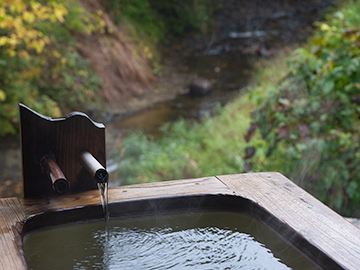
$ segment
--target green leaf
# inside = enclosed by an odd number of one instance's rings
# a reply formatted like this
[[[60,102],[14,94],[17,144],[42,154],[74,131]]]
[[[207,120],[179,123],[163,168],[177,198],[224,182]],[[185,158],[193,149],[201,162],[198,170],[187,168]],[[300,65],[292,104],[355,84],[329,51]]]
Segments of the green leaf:
[[[354,182],[356,181],[351,181],[348,186],[347,185],[346,191],[350,198],[352,198],[357,195],[358,183]]]
[[[6,93],[2,90],[0,88],[0,102],[4,102],[6,99]]]
[[[324,95],[326,95],[333,91],[334,89],[334,85],[335,87],[334,81],[330,80],[326,82],[322,88],[322,91]]]

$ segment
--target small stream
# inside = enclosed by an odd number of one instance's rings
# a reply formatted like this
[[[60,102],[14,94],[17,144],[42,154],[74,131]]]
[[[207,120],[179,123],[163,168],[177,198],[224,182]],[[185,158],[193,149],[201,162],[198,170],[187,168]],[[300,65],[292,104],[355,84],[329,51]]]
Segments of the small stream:
[[[253,72],[253,64],[255,59],[247,56],[221,55],[207,55],[203,56],[194,56],[185,59],[185,64],[187,68],[187,73],[184,79],[184,89],[189,80],[193,77],[200,77],[211,81],[213,86],[211,92],[205,96],[197,97],[192,97],[188,91],[182,94],[178,94],[174,99],[158,103],[131,115],[105,124],[107,129],[107,154],[108,158],[118,153],[117,142],[131,130],[142,130],[148,135],[157,137],[162,135],[160,128],[167,123],[175,121],[179,119],[191,119],[197,121],[201,120],[205,116],[212,115],[215,109],[219,104],[223,106],[231,100],[237,97],[241,91],[245,87],[250,83]],[[117,185],[117,175],[118,164],[112,160],[108,160],[107,168],[110,174],[110,188]]]
[[[187,75],[188,79],[184,82],[184,93],[177,95],[174,99],[167,101],[158,103],[131,115],[106,124],[114,133],[123,133],[129,130],[138,129],[142,130],[148,134],[155,135],[159,135],[159,128],[165,124],[176,120],[180,118],[191,119],[201,119],[203,116],[211,114],[217,104],[225,105],[230,100],[237,96],[245,86],[250,83],[252,71],[252,63],[250,58],[246,56],[214,55],[188,57],[184,60],[187,67]],[[193,77],[200,77],[209,80],[213,85],[211,93],[205,96],[199,97],[192,97],[186,90],[186,83]]]

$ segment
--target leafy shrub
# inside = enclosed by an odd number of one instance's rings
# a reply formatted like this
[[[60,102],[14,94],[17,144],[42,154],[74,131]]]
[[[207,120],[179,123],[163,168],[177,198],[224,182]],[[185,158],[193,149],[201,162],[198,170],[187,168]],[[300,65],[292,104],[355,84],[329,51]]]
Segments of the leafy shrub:
[[[291,71],[279,85],[269,91],[261,108],[256,111],[254,118],[257,123],[263,140],[258,146],[258,155],[253,159],[257,170],[276,169],[286,174],[312,192],[331,207],[345,214],[351,214],[357,209],[360,202],[360,101],[360,25],[358,17],[360,6],[359,2],[351,2],[335,13],[326,22],[317,24],[318,29],[309,43],[308,47],[297,49],[289,61]],[[264,161],[259,163],[259,154]]]
[[[131,37],[136,44],[139,45],[142,51],[146,56],[152,65],[155,72],[161,71],[161,59],[160,46],[164,44],[168,44],[173,37],[191,33],[205,33],[210,27],[212,22],[210,15],[215,8],[215,2],[206,0],[188,0],[184,1],[168,0],[153,1],[147,0],[107,0],[104,4],[107,12],[112,15],[112,18],[115,23],[124,23],[130,31]]]
[[[145,36],[154,44],[166,41],[165,39],[172,36],[181,35],[188,32],[206,32],[211,24],[210,16],[214,8],[212,1],[202,0],[188,0],[184,1],[168,0],[155,1],[141,0],[125,0],[123,1],[111,0],[106,1],[107,11],[113,13],[113,18],[116,23],[124,22],[133,26],[134,30]]]
[[[99,81],[89,67],[88,62],[77,53],[73,33],[77,31],[91,34],[91,32],[101,30],[103,25],[99,16],[87,13],[80,5],[72,1],[46,1],[42,3],[34,1],[12,0],[5,0],[0,2],[0,115],[0,136],[17,133],[18,123],[18,103],[23,103],[43,114],[54,116],[60,116],[62,108],[88,103],[94,97],[94,93],[98,88]]]
[[[115,23],[124,23],[134,31],[132,32],[140,32],[132,34],[145,35],[154,45],[164,38],[164,25],[156,12],[152,9],[149,1],[137,0],[124,0],[126,1],[109,0],[106,4],[106,10],[112,14],[113,19]]]
[[[211,21],[210,17],[212,12],[215,7],[215,3],[211,1],[205,0],[189,0],[181,1],[171,0],[165,1],[152,1],[150,6],[154,9],[161,19],[163,23],[164,27],[165,36],[181,35],[185,33],[192,32],[200,32],[205,33],[209,28]]]

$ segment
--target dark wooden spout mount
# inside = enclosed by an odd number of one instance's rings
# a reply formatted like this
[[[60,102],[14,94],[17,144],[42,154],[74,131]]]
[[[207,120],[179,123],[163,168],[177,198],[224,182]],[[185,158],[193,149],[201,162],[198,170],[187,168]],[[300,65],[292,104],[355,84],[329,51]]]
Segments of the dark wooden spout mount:
[[[106,170],[105,135],[105,125],[92,121],[86,114],[78,112],[74,112],[61,118],[53,118],[44,116],[34,111],[20,103],[20,117],[23,173],[24,197],[50,197],[65,193],[76,193],[90,190],[97,189],[97,183],[107,182],[108,178],[108,174]]]

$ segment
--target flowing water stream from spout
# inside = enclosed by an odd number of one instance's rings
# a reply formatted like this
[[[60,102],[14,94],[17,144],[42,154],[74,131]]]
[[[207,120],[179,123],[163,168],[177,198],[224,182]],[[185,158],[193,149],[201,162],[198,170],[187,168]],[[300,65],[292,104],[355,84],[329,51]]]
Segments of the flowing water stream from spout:
[[[108,226],[109,220],[108,201],[108,183],[106,182],[102,183],[98,183],[98,187],[100,194],[102,205],[103,210],[104,214],[105,222],[105,229],[107,236],[108,234]]]

